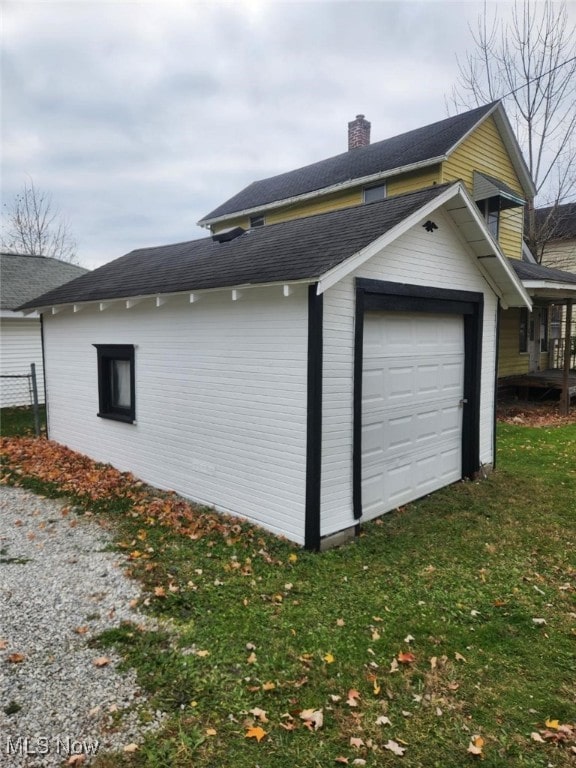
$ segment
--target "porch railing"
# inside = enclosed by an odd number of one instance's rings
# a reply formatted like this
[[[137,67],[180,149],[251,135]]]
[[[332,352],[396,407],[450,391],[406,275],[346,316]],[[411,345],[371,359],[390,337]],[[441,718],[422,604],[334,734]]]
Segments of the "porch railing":
[[[564,354],[566,341],[565,337],[560,339],[554,339],[552,342],[552,346],[550,356],[550,364],[553,369],[564,369]],[[572,337],[570,341],[570,369],[576,369],[576,337]]]

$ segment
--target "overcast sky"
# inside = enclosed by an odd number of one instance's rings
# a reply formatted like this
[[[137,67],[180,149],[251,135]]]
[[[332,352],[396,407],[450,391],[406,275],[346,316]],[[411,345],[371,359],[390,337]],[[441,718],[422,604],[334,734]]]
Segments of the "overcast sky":
[[[249,183],[347,150],[347,122],[361,112],[371,121],[373,142],[447,117],[446,99],[457,75],[456,55],[463,57],[472,39],[467,25],[475,26],[482,2],[326,0],[315,2],[277,2],[270,0],[111,2],[2,1],[2,203],[10,203],[27,180],[52,196],[78,240],[80,262],[91,269],[138,247],[190,240],[207,235],[195,222]]]

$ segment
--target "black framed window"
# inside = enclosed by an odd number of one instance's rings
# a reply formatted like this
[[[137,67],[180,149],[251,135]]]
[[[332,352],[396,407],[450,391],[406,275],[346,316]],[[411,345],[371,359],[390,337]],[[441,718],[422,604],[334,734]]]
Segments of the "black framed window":
[[[528,346],[528,310],[529,309],[525,308],[520,309],[519,330],[519,352],[523,353],[527,352]]]
[[[99,410],[97,416],[104,418],[127,422],[135,422],[135,357],[133,345],[104,345],[96,344],[98,372]]]

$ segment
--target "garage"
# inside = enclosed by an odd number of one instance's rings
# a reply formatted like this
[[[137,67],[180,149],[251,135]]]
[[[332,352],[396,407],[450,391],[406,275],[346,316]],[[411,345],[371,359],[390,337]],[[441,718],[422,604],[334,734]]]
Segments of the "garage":
[[[463,478],[473,476],[479,465],[480,374],[482,357],[483,295],[478,293],[358,278],[356,284],[355,396],[354,437],[354,511],[356,519],[369,520]]]
[[[364,518],[369,519],[460,479],[462,475],[462,415],[464,392],[464,324],[462,315],[390,312],[367,312],[364,321],[362,419],[362,489]]]

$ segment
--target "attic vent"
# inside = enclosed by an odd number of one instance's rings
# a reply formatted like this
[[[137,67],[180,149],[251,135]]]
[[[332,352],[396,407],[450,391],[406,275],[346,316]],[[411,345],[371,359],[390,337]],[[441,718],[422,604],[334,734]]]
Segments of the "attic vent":
[[[244,234],[245,230],[243,227],[238,226],[219,231],[219,232],[212,235],[212,241],[222,243],[227,242],[235,239],[241,235]]]

